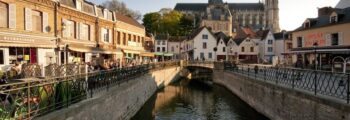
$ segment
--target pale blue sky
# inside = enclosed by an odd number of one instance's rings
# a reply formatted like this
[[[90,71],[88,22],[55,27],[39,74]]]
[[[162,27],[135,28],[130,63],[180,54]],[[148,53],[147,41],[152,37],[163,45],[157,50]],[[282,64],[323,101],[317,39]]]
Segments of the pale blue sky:
[[[280,23],[281,29],[290,30],[292,30],[300,26],[302,23],[306,18],[315,17],[317,16],[317,7],[331,6],[333,7],[340,1],[338,0],[279,0],[280,14]],[[202,2],[200,3],[206,3],[209,1],[207,0],[120,0],[124,2],[125,2],[128,7],[134,10],[140,11],[143,14],[150,12],[154,12],[158,11],[162,8],[174,8],[174,6],[179,2],[192,3]],[[233,2],[237,3],[246,2],[257,2],[260,0],[223,0],[230,3]],[[99,4],[107,0],[88,0],[98,4]]]

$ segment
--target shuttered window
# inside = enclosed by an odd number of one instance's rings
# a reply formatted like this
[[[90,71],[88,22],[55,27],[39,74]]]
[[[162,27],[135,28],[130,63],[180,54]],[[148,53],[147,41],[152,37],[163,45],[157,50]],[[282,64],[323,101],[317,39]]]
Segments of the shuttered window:
[[[43,23],[42,20],[42,13],[38,11],[33,10],[32,13],[32,30],[35,31],[40,32],[44,31],[41,29],[43,29],[42,24]]]
[[[6,3],[0,2],[0,27],[6,27],[7,29],[8,25],[8,17],[9,19],[8,15],[9,11],[8,10],[8,5]]]
[[[90,28],[89,25],[85,24],[81,24],[80,27],[80,39],[85,40],[89,40],[90,36],[89,35]]]
[[[73,21],[71,21],[63,19],[63,23],[65,26],[65,28],[63,30],[63,37],[66,38],[74,38],[75,36],[75,22]]]

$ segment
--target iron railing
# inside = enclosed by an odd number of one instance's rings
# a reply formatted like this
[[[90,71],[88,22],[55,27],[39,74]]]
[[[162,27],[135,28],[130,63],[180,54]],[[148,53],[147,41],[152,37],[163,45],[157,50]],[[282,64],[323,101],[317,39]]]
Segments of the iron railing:
[[[133,78],[135,78],[154,70],[158,70],[163,69],[169,67],[178,66],[181,64],[178,62],[166,62],[164,63],[160,63],[148,64],[131,67],[110,70],[104,71],[100,71],[91,73],[70,75],[59,77],[41,79],[39,78],[33,78],[29,79],[25,82],[19,82],[13,80],[6,84],[0,85],[0,119],[30,119],[59,109],[64,108],[88,98],[93,97],[94,94],[103,90],[107,90],[111,87],[127,81]]]
[[[310,70],[299,69],[289,68],[267,67],[256,66],[248,65],[238,65],[230,63],[224,63],[225,70],[233,72],[253,79],[258,80],[269,82],[274,84],[282,86],[289,87],[295,90],[300,90],[303,92],[308,92],[318,96],[321,95],[332,97],[341,100],[345,100],[349,105],[350,99],[350,74],[330,72],[326,71]]]

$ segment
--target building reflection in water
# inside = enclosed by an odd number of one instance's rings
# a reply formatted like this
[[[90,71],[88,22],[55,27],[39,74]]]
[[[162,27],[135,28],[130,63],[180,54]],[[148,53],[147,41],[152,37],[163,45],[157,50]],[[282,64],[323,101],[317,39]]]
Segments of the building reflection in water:
[[[205,120],[203,119],[211,120],[253,120],[257,119],[262,120],[268,119],[267,118],[258,113],[253,109],[248,106],[248,105],[232,94],[227,90],[221,87],[215,85],[209,86],[200,82],[193,80],[182,80],[169,86],[168,86],[163,89],[158,91],[155,95],[151,97],[139,112],[134,116],[133,120],[170,120]]]

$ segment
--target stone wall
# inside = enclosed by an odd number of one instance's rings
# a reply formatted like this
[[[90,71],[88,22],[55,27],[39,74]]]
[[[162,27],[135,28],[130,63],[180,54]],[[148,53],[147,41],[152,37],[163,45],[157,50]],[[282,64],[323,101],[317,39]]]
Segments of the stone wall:
[[[111,88],[107,91],[99,93],[98,95],[94,95],[93,97],[64,109],[60,110],[38,118],[36,119],[43,120],[78,120],[76,119],[83,120],[127,120],[134,116],[138,111],[151,96],[155,93],[158,88],[163,87],[169,84],[173,81],[178,79],[181,68],[179,67],[173,67],[162,70],[154,71],[150,73],[124,83],[117,86]]]
[[[350,120],[350,106],[343,101],[339,101],[329,98],[319,96],[315,96],[311,94],[304,92],[298,91],[283,87],[278,86],[268,83],[247,78],[237,74],[231,72],[227,72],[222,70],[214,70],[214,82],[223,86],[227,88],[242,99],[244,101],[261,113],[273,120]]]

